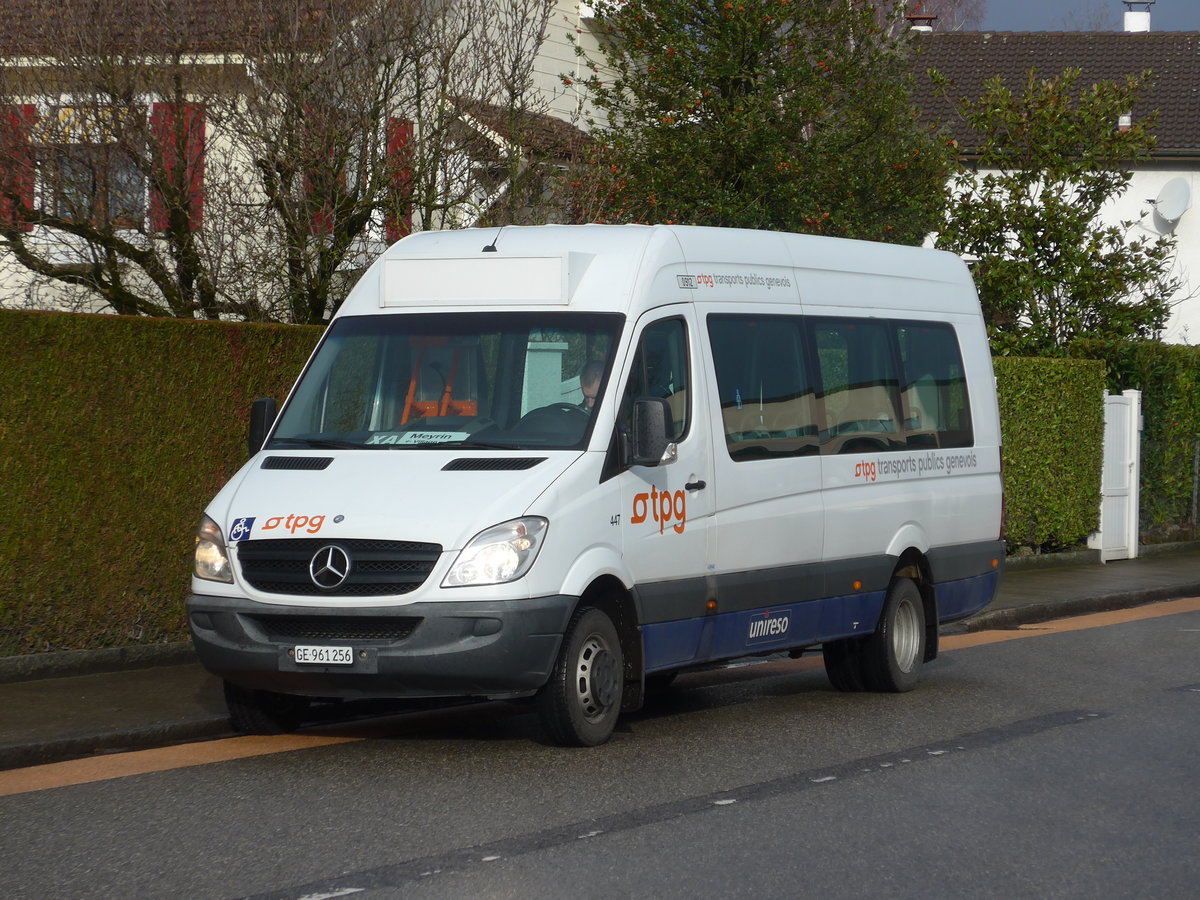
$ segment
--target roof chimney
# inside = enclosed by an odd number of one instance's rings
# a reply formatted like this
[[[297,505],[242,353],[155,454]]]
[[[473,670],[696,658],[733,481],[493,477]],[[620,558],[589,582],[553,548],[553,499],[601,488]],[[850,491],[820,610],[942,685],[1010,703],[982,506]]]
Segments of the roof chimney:
[[[1124,32],[1129,33],[1144,33],[1151,31],[1151,17],[1150,8],[1156,0],[1123,0],[1127,10],[1124,15]]]
[[[937,15],[910,15],[905,17],[909,23],[910,30],[922,33],[933,33],[933,22],[937,19]]]
[[[910,30],[923,33],[931,33],[933,30],[933,23],[937,18],[937,14],[927,14],[922,11],[922,4],[919,0],[913,4],[911,12],[906,13],[905,18],[909,24]]]

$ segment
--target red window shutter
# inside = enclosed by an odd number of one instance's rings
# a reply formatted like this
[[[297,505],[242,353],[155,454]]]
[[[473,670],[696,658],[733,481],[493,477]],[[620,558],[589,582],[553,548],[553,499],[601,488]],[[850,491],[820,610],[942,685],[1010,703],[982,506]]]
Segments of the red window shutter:
[[[389,181],[390,185],[388,209],[384,221],[386,238],[390,243],[412,233],[412,175],[411,168],[412,148],[411,143],[414,132],[414,122],[399,118],[388,118],[386,132],[387,144],[386,149]],[[404,210],[398,217],[396,210]]]
[[[206,115],[204,104],[184,103],[156,103],[152,105],[150,125],[161,159],[161,180],[168,185],[174,184],[182,165],[188,189],[187,205],[190,229],[196,230],[203,222]],[[163,231],[169,227],[169,206],[160,190],[152,184],[150,217],[152,230]]]
[[[305,202],[314,205],[309,223],[309,232],[314,235],[327,235],[333,232],[333,197],[329,194],[335,190],[334,185],[345,186],[345,171],[332,172],[336,155],[335,140],[341,123],[338,110],[306,104],[305,108],[304,127],[307,150],[306,156],[312,155],[305,163],[302,188]],[[314,197],[314,193],[319,193],[324,196]]]
[[[310,233],[316,235],[327,235],[331,233],[333,226],[332,212],[329,202],[325,201],[317,208],[313,210],[309,226]],[[306,199],[315,192],[315,178],[313,173],[305,172],[303,183],[303,191]]]
[[[30,105],[0,107],[0,224],[19,225],[23,231],[33,231],[33,223],[22,222],[17,206],[22,205],[28,210],[32,210],[34,201],[35,165],[31,142],[32,131],[37,118],[36,106]]]

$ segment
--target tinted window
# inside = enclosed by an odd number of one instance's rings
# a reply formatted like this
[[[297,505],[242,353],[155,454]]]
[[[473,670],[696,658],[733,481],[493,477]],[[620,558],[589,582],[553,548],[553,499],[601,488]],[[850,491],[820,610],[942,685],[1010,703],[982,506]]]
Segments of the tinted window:
[[[727,450],[732,458],[739,461],[816,453],[819,448],[815,398],[807,372],[802,319],[798,317],[722,315],[713,315],[707,318]]]
[[[908,446],[949,447],[965,447],[974,443],[964,370],[956,337],[952,328],[944,325],[921,323],[898,323],[897,330],[899,353],[904,375],[900,399]]]
[[[898,367],[892,344],[893,323],[874,319],[816,319],[812,325],[820,372],[824,410],[823,447],[825,453],[853,453],[876,452],[903,448],[905,443],[898,411]]]
[[[973,443],[968,391],[956,333],[948,324],[862,318],[726,315],[711,315],[707,321],[726,445],[731,458],[741,461],[814,453],[868,453],[914,449],[966,447]]]
[[[621,417],[625,426],[629,427],[629,418],[633,400],[640,397],[667,398],[671,411],[670,438],[678,442],[686,433],[688,428],[690,401],[687,332],[685,324],[681,319],[669,319],[650,324],[642,333],[623,400]]]

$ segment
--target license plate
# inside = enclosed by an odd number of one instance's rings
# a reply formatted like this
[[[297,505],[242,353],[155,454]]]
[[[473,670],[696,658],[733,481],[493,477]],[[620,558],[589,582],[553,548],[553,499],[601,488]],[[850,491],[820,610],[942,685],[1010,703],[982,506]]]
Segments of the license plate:
[[[350,647],[307,646],[295,646],[293,654],[294,663],[300,664],[351,665],[354,661],[354,649]]]

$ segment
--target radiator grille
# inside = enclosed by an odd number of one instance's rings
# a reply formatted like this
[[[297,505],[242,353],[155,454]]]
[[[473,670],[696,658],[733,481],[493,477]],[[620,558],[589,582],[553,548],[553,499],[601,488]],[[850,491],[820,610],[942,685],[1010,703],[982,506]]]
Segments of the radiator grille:
[[[406,594],[424,583],[442,551],[441,545],[429,543],[354,539],[346,540],[306,539],[246,540],[237,543],[237,554],[243,577],[255,588],[265,593],[333,597],[356,597]],[[350,562],[345,581],[333,588],[319,587],[312,579],[310,565],[317,552],[332,546],[344,551]]]

